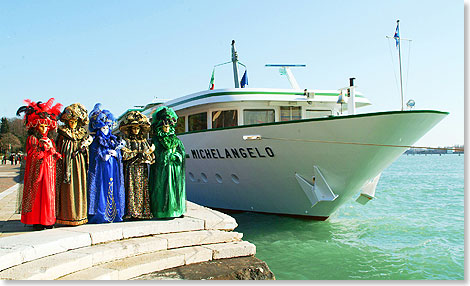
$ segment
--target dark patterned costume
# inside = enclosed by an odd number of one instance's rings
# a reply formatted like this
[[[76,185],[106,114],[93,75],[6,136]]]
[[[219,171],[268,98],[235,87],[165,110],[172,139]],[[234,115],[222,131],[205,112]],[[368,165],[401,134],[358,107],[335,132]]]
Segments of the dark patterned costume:
[[[147,117],[138,111],[132,111],[126,115],[120,125],[120,130],[125,136],[126,147],[122,148],[122,152],[124,169],[124,174],[126,194],[126,217],[143,219],[152,217],[150,206],[149,188],[148,181],[149,165],[154,162],[153,146],[151,148],[146,137],[150,127],[150,123]]]

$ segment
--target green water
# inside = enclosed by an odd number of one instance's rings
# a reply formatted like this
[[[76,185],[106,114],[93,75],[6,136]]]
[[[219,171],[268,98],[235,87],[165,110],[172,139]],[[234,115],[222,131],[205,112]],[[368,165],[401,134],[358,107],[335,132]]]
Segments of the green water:
[[[450,155],[419,155],[411,156],[403,155],[383,172],[376,191],[376,199],[363,206],[352,200],[343,206],[326,221],[320,222],[275,215],[248,213],[231,214],[239,224],[236,231],[244,233],[244,240],[254,243],[257,248],[257,257],[265,261],[278,279],[347,280],[355,279],[374,280],[401,280],[430,279],[447,280],[464,279],[464,156]]]

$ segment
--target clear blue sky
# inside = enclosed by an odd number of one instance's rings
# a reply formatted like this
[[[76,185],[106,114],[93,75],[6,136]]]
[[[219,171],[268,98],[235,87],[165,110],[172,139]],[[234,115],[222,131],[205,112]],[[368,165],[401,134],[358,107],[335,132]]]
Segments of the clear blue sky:
[[[400,97],[397,82],[398,68],[394,43],[385,37],[394,35],[396,20],[400,19],[401,36],[412,40],[410,54],[407,43],[403,43],[402,49],[405,78],[405,102],[411,98],[415,100],[417,109],[436,109],[451,112],[449,116],[415,145],[441,146],[464,143],[464,2],[453,0],[399,0],[393,1],[357,0],[302,0],[178,1],[115,1],[45,1],[0,1],[0,8],[0,116],[12,117],[24,98],[44,101],[51,97],[66,105],[76,102],[84,104],[90,112],[97,101],[118,116],[128,108],[149,103],[156,97],[170,99],[207,89],[213,65],[230,60],[230,42],[235,39],[240,61],[248,66],[249,87],[289,87],[287,80],[279,75],[276,69],[263,67],[267,63],[303,63],[308,67],[293,71],[301,87],[313,89],[336,89],[346,86],[350,77],[355,77],[359,90],[372,101],[373,106],[357,110],[363,112],[394,110],[400,109]],[[231,69],[227,66],[216,70],[215,88],[233,87]]]

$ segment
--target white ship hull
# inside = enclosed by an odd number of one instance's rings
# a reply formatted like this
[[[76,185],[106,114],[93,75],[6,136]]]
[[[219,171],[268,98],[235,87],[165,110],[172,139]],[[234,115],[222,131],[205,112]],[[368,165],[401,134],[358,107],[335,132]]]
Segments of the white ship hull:
[[[318,219],[326,219],[343,204],[357,194],[364,185],[379,174],[403,153],[407,148],[380,145],[396,145],[405,146],[412,145],[448,114],[444,112],[432,111],[396,111],[331,117],[265,124],[254,126],[243,126],[186,133],[179,135],[185,146],[187,155],[186,164],[186,187],[188,200],[208,207],[237,210],[308,216]],[[261,135],[262,140],[242,140],[245,135]]]

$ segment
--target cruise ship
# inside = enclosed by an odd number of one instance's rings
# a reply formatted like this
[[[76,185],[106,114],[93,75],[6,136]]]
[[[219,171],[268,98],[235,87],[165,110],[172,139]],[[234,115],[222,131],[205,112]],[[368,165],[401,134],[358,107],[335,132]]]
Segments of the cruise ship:
[[[353,198],[363,205],[374,198],[377,184],[381,173],[403,153],[445,117],[449,113],[435,110],[407,110],[363,113],[357,113],[356,109],[370,105],[370,101],[355,88],[353,77],[345,87],[334,90],[313,90],[300,88],[290,69],[299,65],[268,65],[280,68],[293,87],[289,89],[259,88],[249,88],[239,81],[238,69],[239,65],[235,42],[232,40],[232,60],[235,88],[208,89],[164,102],[151,104],[141,110],[149,118],[160,104],[173,108],[178,116],[176,132],[186,148],[186,181],[187,199],[198,204],[212,208],[303,216],[324,221],[342,205]]]

